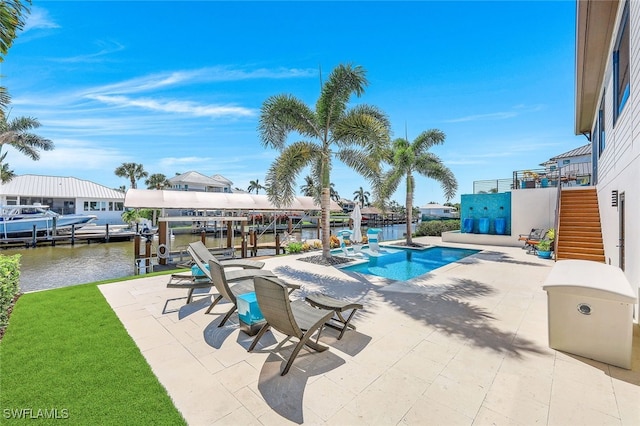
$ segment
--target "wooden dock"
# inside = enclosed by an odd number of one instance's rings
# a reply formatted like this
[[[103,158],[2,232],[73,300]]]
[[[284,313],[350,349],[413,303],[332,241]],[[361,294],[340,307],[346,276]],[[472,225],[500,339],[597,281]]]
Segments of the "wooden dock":
[[[27,248],[50,245],[54,246],[61,244],[73,245],[82,243],[86,244],[112,242],[131,241],[136,234],[135,231],[120,231],[109,234],[106,230],[102,232],[81,232],[77,231],[73,233],[57,235],[47,235],[23,237],[0,238],[0,248],[8,249],[11,248]]]

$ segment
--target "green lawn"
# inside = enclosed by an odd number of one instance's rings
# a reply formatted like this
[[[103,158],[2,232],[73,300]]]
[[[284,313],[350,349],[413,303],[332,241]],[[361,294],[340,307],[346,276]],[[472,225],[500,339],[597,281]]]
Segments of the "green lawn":
[[[65,417],[74,424],[100,425],[113,424],[141,424],[168,425],[185,424],[184,420],[155,376],[137,347],[94,283],[40,292],[25,294],[17,302],[10,319],[6,334],[0,344],[0,419],[14,418],[20,414],[27,417],[26,421],[32,421],[31,417],[42,417],[54,415]]]

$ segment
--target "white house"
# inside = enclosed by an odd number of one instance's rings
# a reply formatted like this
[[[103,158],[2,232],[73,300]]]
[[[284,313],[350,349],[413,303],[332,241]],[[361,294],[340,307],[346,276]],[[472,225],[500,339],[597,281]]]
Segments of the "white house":
[[[459,213],[455,207],[441,205],[433,203],[432,203],[419,207],[421,220],[437,219],[442,218],[459,218]]]
[[[98,217],[97,224],[123,224],[121,217],[124,210],[125,193],[85,180],[69,177],[30,175],[15,176],[11,181],[0,184],[0,205],[30,205],[37,203],[49,206],[51,210],[61,214],[92,214]]]
[[[221,192],[228,193],[232,192],[231,188],[232,182],[220,175],[215,175],[211,177],[206,176],[198,172],[192,171],[184,173],[168,179],[171,185],[170,188],[174,190],[208,192]]]
[[[640,126],[640,1],[577,1],[576,88],[575,133],[585,135],[591,143],[593,169],[592,182],[597,188],[606,262],[621,268],[637,293],[640,288],[640,224],[636,217],[640,207],[640,192],[637,187],[640,180],[640,138],[637,131]]]

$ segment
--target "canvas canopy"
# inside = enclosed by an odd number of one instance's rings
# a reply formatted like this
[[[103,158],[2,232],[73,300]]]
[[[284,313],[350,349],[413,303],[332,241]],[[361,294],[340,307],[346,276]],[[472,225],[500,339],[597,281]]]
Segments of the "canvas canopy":
[[[320,206],[315,203],[312,197],[301,196],[295,197],[291,205],[278,207],[269,202],[267,195],[262,195],[243,193],[228,193],[208,192],[186,191],[129,189],[126,194],[124,203],[125,207],[134,208],[175,209],[216,210],[277,211],[303,211],[320,210]],[[331,211],[342,211],[341,207],[332,199],[331,204]]]

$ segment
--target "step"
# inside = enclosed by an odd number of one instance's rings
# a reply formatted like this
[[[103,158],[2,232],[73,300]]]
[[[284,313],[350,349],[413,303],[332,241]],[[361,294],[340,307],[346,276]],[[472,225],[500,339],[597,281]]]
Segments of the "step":
[[[576,254],[585,255],[604,256],[604,249],[592,249],[572,247],[557,247],[555,251],[559,254],[563,255]]]
[[[594,261],[598,262],[605,263],[605,259],[604,256],[591,255],[587,255],[578,253],[564,254],[560,254],[556,253],[556,260],[565,260],[569,259],[586,260]]]

